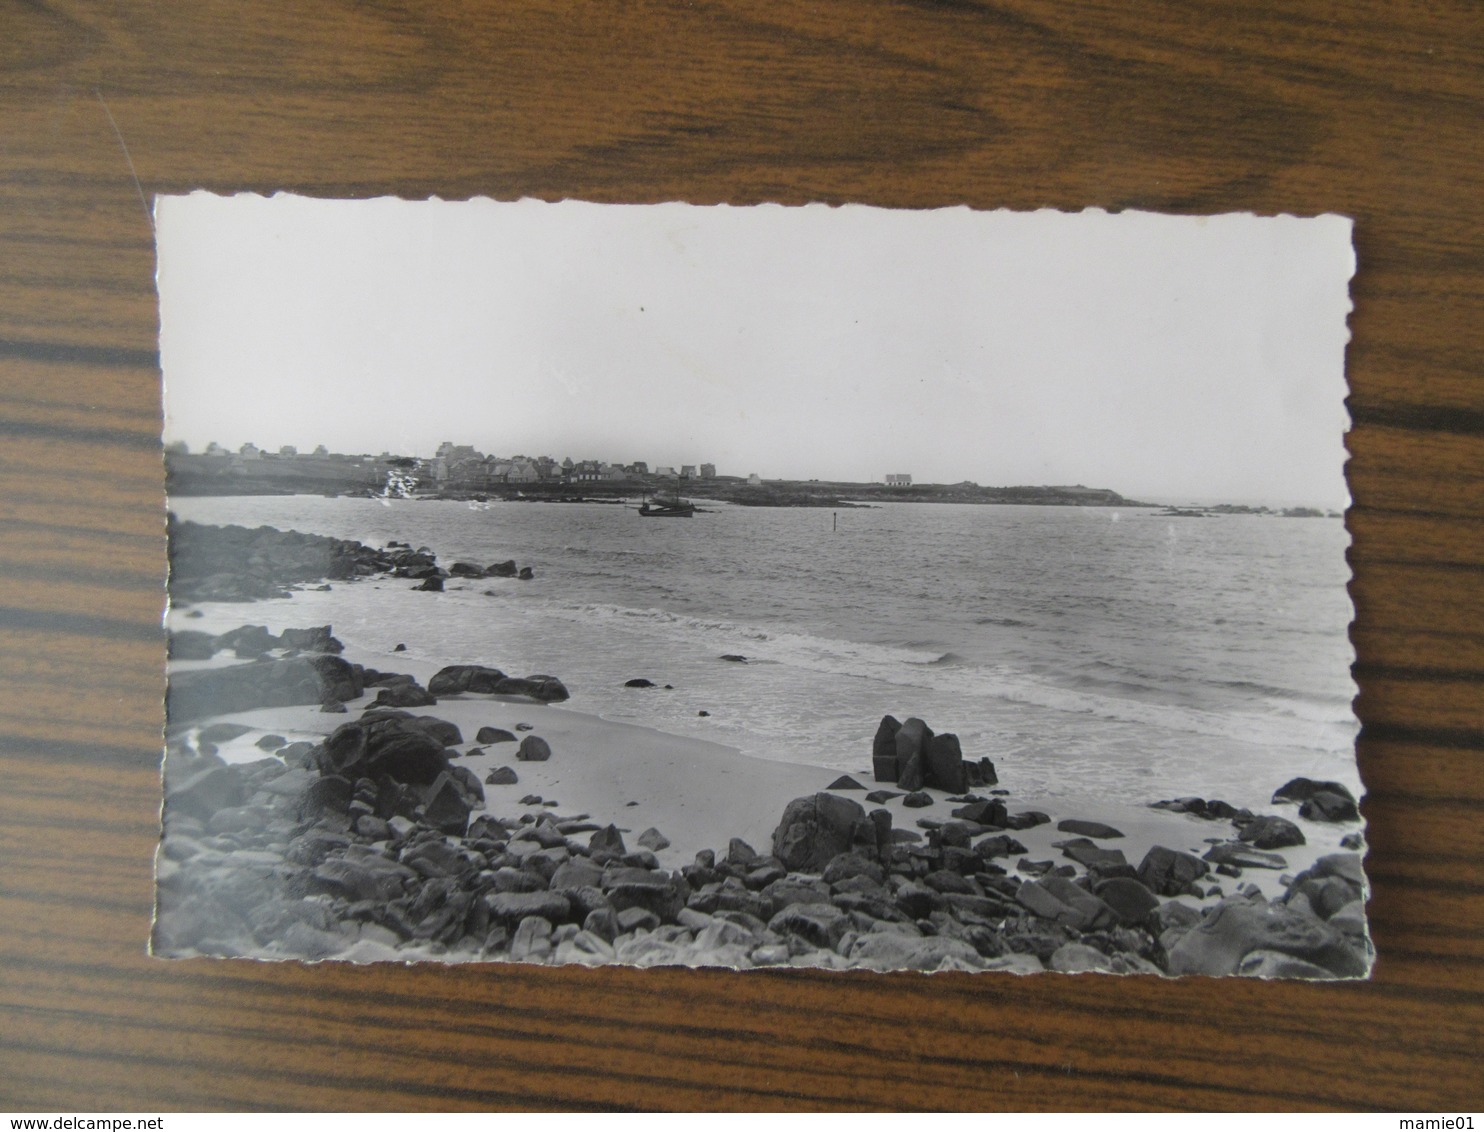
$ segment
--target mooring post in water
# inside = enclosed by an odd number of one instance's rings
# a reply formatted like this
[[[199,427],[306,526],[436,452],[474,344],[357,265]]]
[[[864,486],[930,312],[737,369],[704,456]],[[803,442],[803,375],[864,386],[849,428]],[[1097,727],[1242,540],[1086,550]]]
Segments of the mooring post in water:
[[[838,527],[838,512],[832,512],[832,531],[837,531]]]

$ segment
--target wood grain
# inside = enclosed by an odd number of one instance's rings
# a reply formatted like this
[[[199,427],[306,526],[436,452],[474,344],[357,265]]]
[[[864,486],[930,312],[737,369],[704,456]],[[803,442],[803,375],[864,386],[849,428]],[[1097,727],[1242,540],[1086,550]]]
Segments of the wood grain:
[[[1479,1108],[1484,1000],[1484,222],[1484,9],[1473,3],[1143,3],[1043,0],[480,2],[154,3],[0,0],[0,574],[0,776],[0,1107],[53,1110],[212,1108]],[[1299,986],[1232,981],[529,969],[395,970],[148,959],[152,854],[157,832],[164,556],[153,247],[147,199],[197,188],[314,194],[872,204],[1349,213],[1360,261],[1349,355],[1357,669],[1378,969],[1369,985]]]

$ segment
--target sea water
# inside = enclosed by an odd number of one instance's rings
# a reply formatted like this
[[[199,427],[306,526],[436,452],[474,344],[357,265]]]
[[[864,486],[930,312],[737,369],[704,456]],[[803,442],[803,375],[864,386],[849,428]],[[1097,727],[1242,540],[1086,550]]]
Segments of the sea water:
[[[571,708],[728,744],[759,757],[868,773],[872,736],[883,714],[922,717],[934,730],[956,732],[967,756],[993,758],[1003,783],[1025,796],[1101,798],[1137,804],[1191,793],[1256,807],[1294,775],[1338,779],[1357,792],[1346,530],[1340,520],[1245,515],[1181,518],[1151,510],[901,503],[840,510],[753,508],[713,503],[693,518],[648,519],[618,505],[291,497],[177,498],[171,504],[180,519],[293,529],[382,545],[393,539],[433,549],[442,565],[515,560],[534,569],[536,579],[450,579],[443,594],[416,592],[405,579],[349,583],[287,600],[396,667],[398,642],[416,657],[560,676],[572,693]],[[244,605],[242,621],[264,620],[267,611]],[[662,687],[625,688],[637,676]],[[290,607],[273,617],[297,625]]]

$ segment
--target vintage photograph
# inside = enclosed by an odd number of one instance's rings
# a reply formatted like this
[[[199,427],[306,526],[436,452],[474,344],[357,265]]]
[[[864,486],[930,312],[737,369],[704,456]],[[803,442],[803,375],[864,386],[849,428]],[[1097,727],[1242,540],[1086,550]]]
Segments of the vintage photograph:
[[[168,686],[153,955],[357,962],[470,962],[1356,979],[1371,971],[1347,588],[1345,350],[1354,260],[1349,219],[1276,217],[517,201],[340,201],[198,193],[156,199],[170,561]]]

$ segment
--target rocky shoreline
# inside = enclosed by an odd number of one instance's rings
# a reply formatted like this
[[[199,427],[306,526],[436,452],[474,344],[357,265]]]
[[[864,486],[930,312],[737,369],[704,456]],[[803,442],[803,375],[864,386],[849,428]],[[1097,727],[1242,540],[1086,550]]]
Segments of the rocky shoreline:
[[[424,682],[346,661],[329,625],[279,632],[245,625],[226,634],[173,634],[154,954],[374,962],[418,960],[705,966],[1229,975],[1334,979],[1364,977],[1373,962],[1364,913],[1366,886],[1358,850],[1325,854],[1283,879],[1281,895],[1269,898],[1248,874],[1284,873],[1283,849],[1304,843],[1300,826],[1279,814],[1253,814],[1211,799],[1174,799],[1155,806],[1218,832],[1203,855],[1155,843],[1135,862],[1117,847],[1124,833],[1104,822],[1014,806],[989,760],[967,760],[953,736],[936,734],[923,720],[883,718],[871,751],[872,787],[846,775],[786,803],[767,844],[717,843],[676,868],[660,861],[670,846],[663,827],[627,829],[620,797],[606,813],[572,812],[518,784],[526,767],[565,757],[531,729],[482,727],[470,743],[454,722],[422,710],[445,703],[553,704],[568,698],[561,680],[470,665],[447,666]],[[207,596],[414,570],[441,571],[426,550],[314,544],[264,528],[253,534],[252,568],[233,571],[230,555],[200,553],[174,600],[248,600]],[[1362,850],[1354,801],[1342,785],[1298,779],[1279,788],[1272,803],[1300,807],[1304,822],[1355,828],[1342,843]],[[286,739],[220,716],[293,705],[347,717],[315,738]],[[1036,860],[1021,839],[1055,828],[1054,856]],[[480,778],[467,764],[508,749],[510,762]],[[249,741],[261,757],[226,761],[221,751]],[[313,575],[306,545],[337,570]],[[904,804],[920,815],[903,828]],[[209,542],[205,527],[185,537]]]
[[[633,832],[518,791],[515,768],[490,773],[487,785],[513,788],[491,806],[485,785],[456,759],[464,739],[455,725],[431,715],[373,706],[317,743],[261,741],[263,759],[233,766],[218,758],[213,745],[249,729],[222,722],[176,732],[168,756],[154,953],[374,961],[434,958],[562,963],[749,967],[780,965],[883,969],[1056,971],[1331,978],[1361,977],[1370,969],[1359,854],[1328,854],[1290,881],[1285,899],[1269,902],[1251,885],[1205,909],[1179,897],[1207,898],[1217,877],[1250,868],[1283,868],[1282,857],[1239,839],[1215,845],[1205,858],[1155,845],[1135,867],[1107,842],[1123,834],[1099,822],[1064,818],[1061,861],[1030,861],[1013,832],[1051,822],[1044,812],[1012,812],[1002,796],[960,795],[949,820],[919,819],[920,830],[896,828],[885,807],[868,811],[847,793],[865,788],[850,778],[789,804],[763,851],[736,839],[675,871],[662,867],[654,852],[669,844],[659,829]],[[515,763],[552,757],[544,741],[528,734],[511,753]],[[515,742],[515,735],[490,733],[484,742]]]

